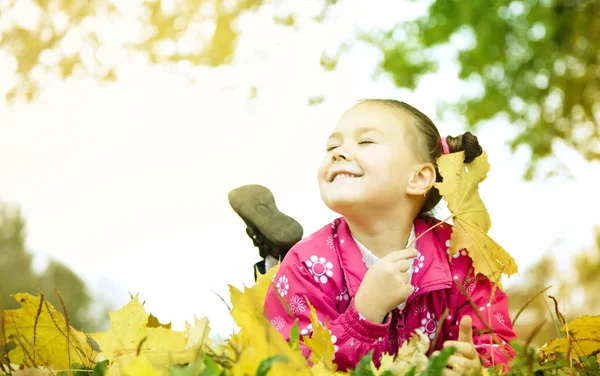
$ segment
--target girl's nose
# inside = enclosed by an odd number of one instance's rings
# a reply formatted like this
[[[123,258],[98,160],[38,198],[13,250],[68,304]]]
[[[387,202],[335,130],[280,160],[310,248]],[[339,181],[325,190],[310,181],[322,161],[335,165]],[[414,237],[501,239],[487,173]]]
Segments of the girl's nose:
[[[345,161],[350,159],[348,154],[347,153],[342,147],[338,147],[332,155],[332,161],[338,161],[342,160]]]

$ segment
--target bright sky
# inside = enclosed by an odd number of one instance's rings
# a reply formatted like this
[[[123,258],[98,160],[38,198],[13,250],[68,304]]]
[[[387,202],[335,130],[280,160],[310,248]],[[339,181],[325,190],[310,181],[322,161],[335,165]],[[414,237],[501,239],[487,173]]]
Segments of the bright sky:
[[[390,26],[399,13],[408,18],[415,11],[394,0],[354,0],[336,8],[334,21],[324,25],[306,24],[299,33],[264,22],[271,9],[265,9],[259,17],[248,18],[243,25],[245,30],[236,62],[231,68],[195,70],[196,85],[170,68],[149,66],[139,59],[122,60],[117,83],[101,86],[89,80],[47,81],[43,96],[31,104],[19,104],[10,108],[0,102],[0,199],[21,206],[28,223],[28,247],[36,255],[35,264],[41,269],[50,257],[64,262],[86,280],[98,302],[118,307],[129,301],[129,292],[139,292],[149,311],[179,329],[195,315],[210,317],[213,333],[227,337],[234,327],[226,308],[213,291],[228,299],[228,283],[239,287],[253,283],[252,268],[259,254],[245,234],[243,223],[228,205],[227,193],[238,186],[253,183],[263,184],[273,191],[280,209],[300,221],[308,236],[336,216],[321,203],[316,180],[316,168],[324,153],[325,141],[339,115],[356,100],[366,97],[393,97],[408,101],[435,119],[442,134],[456,134],[464,129],[461,123],[437,120],[434,107],[439,100],[454,99],[460,91],[452,64],[445,64],[443,73],[424,80],[415,93],[395,89],[387,79],[371,80],[378,56],[374,48],[360,47],[344,57],[335,73],[324,73],[318,64],[322,48],[336,46],[358,27]],[[557,157],[571,169],[574,179],[560,177],[527,183],[520,179],[528,156],[525,149],[512,156],[505,143],[515,131],[501,120],[490,123],[478,135],[493,168],[480,189],[493,221],[491,235],[514,256],[522,271],[550,249],[568,273],[570,256],[593,241],[593,226],[600,224],[596,198],[600,164],[585,163],[577,154],[557,144]],[[0,91],[12,78],[9,64],[0,64]],[[307,97],[322,94],[328,98],[322,105],[307,107]],[[258,85],[258,98],[249,101],[249,86]],[[516,278],[509,283],[527,283]]]

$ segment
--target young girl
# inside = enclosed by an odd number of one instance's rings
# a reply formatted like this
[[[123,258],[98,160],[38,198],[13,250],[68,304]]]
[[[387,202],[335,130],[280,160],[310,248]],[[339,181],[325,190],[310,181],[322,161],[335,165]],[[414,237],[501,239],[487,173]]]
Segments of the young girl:
[[[327,153],[317,173],[322,199],[329,208],[343,216],[294,245],[283,261],[267,294],[264,311],[272,324],[288,339],[291,327],[298,318],[301,335],[308,335],[312,331],[305,297],[315,307],[319,320],[329,328],[336,352],[334,360],[340,370],[354,368],[361,357],[374,350],[373,358],[377,366],[383,353],[396,353],[399,346],[418,328],[433,341],[439,329],[439,336],[430,352],[452,345],[458,349],[450,359],[445,376],[496,364],[506,364],[514,353],[506,342],[515,338],[508,312],[506,295],[484,276],[472,274],[472,261],[465,249],[450,258],[448,251],[452,229],[450,225],[442,224],[420,238],[413,249],[405,249],[414,239],[438,222],[428,215],[442,197],[433,184],[442,180],[435,162],[442,154],[465,151],[465,162],[469,163],[483,152],[476,137],[468,132],[461,136],[441,138],[437,129],[428,117],[406,103],[393,100],[363,100],[343,114],[327,143]],[[478,316],[460,289],[460,283],[480,311]],[[486,326],[490,326],[501,343],[495,343]],[[288,313],[281,299],[286,302],[293,316]],[[303,346],[304,355],[308,358],[310,350]]]

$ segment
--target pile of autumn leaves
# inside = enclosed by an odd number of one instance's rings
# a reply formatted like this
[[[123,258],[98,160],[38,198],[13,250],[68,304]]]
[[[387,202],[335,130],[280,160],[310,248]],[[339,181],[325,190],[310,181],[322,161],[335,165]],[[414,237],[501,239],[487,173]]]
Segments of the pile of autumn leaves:
[[[333,360],[334,349],[329,331],[320,324],[312,307],[311,314],[313,333],[311,338],[305,338],[304,343],[312,349],[311,361],[315,364],[310,368],[300,350],[298,341],[286,342],[261,312],[267,287],[276,270],[272,269],[251,288],[247,288],[242,292],[231,286],[232,315],[241,330],[221,345],[214,346],[209,336],[209,323],[206,318],[196,319],[193,325],[186,322],[186,331],[173,331],[161,324],[151,315],[146,312],[136,296],[117,312],[110,312],[110,327],[107,332],[88,334],[70,328],[65,318],[41,297],[27,294],[16,294],[15,298],[21,303],[22,309],[4,311],[4,335],[9,346],[4,345],[5,352],[4,357],[17,375],[22,367],[41,375],[76,373],[98,375],[207,375],[335,375]],[[395,363],[391,356],[385,357],[382,369],[393,369],[403,374],[415,366],[424,370],[429,363],[425,354],[429,346],[429,339],[423,335],[417,335],[401,349],[399,358]],[[366,359],[368,369],[375,370],[370,359]]]
[[[186,323],[186,331],[173,331],[145,311],[137,296],[117,312],[109,312],[110,328],[107,332],[88,334],[70,328],[64,316],[39,296],[24,294],[14,295],[23,308],[4,311],[4,328],[9,350],[5,356],[15,369],[19,366],[44,368],[41,374],[56,373],[70,369],[75,363],[79,369],[96,370],[98,374],[119,375],[199,375],[209,367],[216,371],[205,375],[219,375],[222,369],[233,375],[254,375],[263,361],[273,356],[286,357],[286,362],[274,360],[271,369],[276,374],[310,374],[310,370],[297,345],[290,346],[262,314],[262,306],[270,279],[264,275],[256,285],[242,292],[231,286],[232,315],[241,330],[219,346],[214,346],[209,336],[210,329],[208,319],[196,319],[193,324]],[[315,347],[316,353],[322,352],[325,357],[332,358],[333,348],[330,338],[323,336]],[[330,361],[322,365],[333,368]],[[315,333],[324,333],[320,326]],[[192,365],[178,368],[177,365]]]
[[[274,267],[253,286],[242,291],[230,286],[231,314],[240,330],[222,343],[214,345],[209,337],[210,328],[207,318],[197,319],[183,331],[173,331],[147,312],[136,296],[117,312],[109,312],[111,326],[107,332],[89,334],[75,330],[69,324],[68,314],[61,314],[45,300],[43,295],[16,294],[15,298],[21,305],[20,309],[3,311],[0,315],[0,374],[27,375],[168,375],[177,376],[258,375],[327,375],[346,374],[337,371],[333,363],[334,349],[329,331],[322,326],[309,302],[313,332],[311,336],[302,338],[304,345],[311,348],[310,367],[300,349],[298,327],[293,327],[289,344],[263,315],[263,304],[267,289],[276,271]],[[450,257],[461,249],[468,248],[476,272],[497,280],[501,273],[509,275],[516,273],[517,267],[511,256],[487,235],[492,222],[478,193],[478,184],[486,178],[489,167],[485,153],[466,167],[463,163],[463,152],[440,157],[438,164],[445,181],[437,184],[452,213],[454,227],[450,249]],[[584,316],[565,325],[562,330],[565,335],[537,351],[516,343],[517,356],[510,371],[512,375],[543,374],[600,374],[598,363],[594,354],[600,351],[600,317]],[[368,354],[351,373],[358,375],[386,376],[411,374],[440,375],[452,350],[446,349],[437,357],[429,359],[426,354],[430,344],[428,337],[417,332],[410,340],[402,345],[396,357],[384,356],[379,369],[375,368]]]
[[[311,359],[313,366],[309,367],[300,350],[298,340],[287,342],[262,314],[262,306],[268,285],[276,270],[272,269],[251,288],[245,288],[244,293],[231,286],[232,315],[241,330],[223,343],[215,346],[209,337],[209,323],[207,318],[196,319],[193,325],[186,322],[186,331],[173,331],[148,314],[136,296],[117,312],[110,312],[110,327],[107,332],[88,334],[75,330],[69,326],[62,314],[58,312],[41,297],[17,293],[15,297],[23,308],[3,312],[5,344],[0,349],[3,370],[7,374],[9,365],[13,375],[145,375],[150,376],[169,375],[173,376],[268,375],[340,375],[346,373],[336,372],[333,360],[334,349],[329,331],[321,325],[311,306],[312,337],[304,339],[304,344],[312,350]],[[588,374],[600,374],[595,357],[577,357],[574,365],[561,356],[561,352],[583,353],[587,355],[600,351],[600,317],[584,317],[569,323],[570,340],[566,337],[555,340],[536,354],[525,351],[519,357],[513,371],[521,370],[518,375],[530,374],[529,369],[548,370],[547,374],[581,374],[581,365],[597,372]],[[443,353],[437,359],[429,360],[426,354],[430,344],[428,337],[418,331],[409,342],[403,344],[396,357],[384,356],[381,367],[377,370],[368,355],[359,365],[356,374],[389,376],[411,374],[440,375],[450,352]],[[559,369],[572,369],[574,373],[553,373]],[[547,363],[540,362],[540,354]]]

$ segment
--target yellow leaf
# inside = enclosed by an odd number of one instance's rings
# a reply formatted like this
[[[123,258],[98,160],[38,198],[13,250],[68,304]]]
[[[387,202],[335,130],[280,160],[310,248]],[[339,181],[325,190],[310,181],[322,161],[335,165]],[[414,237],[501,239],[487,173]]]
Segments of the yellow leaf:
[[[490,167],[485,152],[468,165],[464,163],[464,152],[442,155],[438,160],[439,171],[443,178],[443,182],[435,184],[447,203],[449,209],[453,215],[454,226],[451,240],[450,257],[463,249],[467,249],[472,260],[475,274],[482,273],[492,280],[499,282],[501,272],[509,276],[517,272],[517,266],[513,258],[498,244],[489,237],[488,232],[491,226],[490,216],[479,194],[478,185],[485,179]]]
[[[371,369],[373,373],[377,376],[382,375],[385,371],[390,370],[391,370],[394,364],[394,355],[392,355],[385,353],[387,354],[383,354],[380,362],[380,366],[379,369],[376,368],[373,362],[371,362]]]
[[[327,368],[327,366],[322,363],[318,363],[311,368],[312,374],[314,376],[331,376],[344,375],[348,375],[347,373],[339,372],[337,372],[329,368]]]
[[[124,365],[114,365],[109,368],[108,376],[142,376],[140,375],[149,376],[162,376],[166,374],[165,372],[161,372],[155,369],[151,361],[144,355],[140,355],[131,360],[128,364]]]
[[[205,344],[208,346],[212,347],[212,341],[209,337],[210,331],[209,321],[207,317],[200,319],[194,316],[194,326],[190,325],[187,321],[185,322],[186,330],[186,348],[189,348],[200,345]]]
[[[330,331],[324,327],[318,319],[316,311],[307,298],[306,300],[307,304],[310,309],[310,317],[312,328],[312,334],[310,338],[308,336],[304,336],[303,341],[305,345],[311,349],[310,361],[314,364],[323,364],[328,369],[335,371],[336,367],[333,363],[333,360],[335,356],[335,350],[333,345]]]
[[[55,375],[55,373],[50,371],[49,369],[41,368],[26,368],[22,370],[13,371],[11,375],[14,376],[51,376]]]
[[[292,350],[284,338],[267,320],[262,310],[266,289],[263,285],[258,284],[251,288],[245,288],[243,293],[234,287],[230,285],[231,299],[233,308],[231,314],[240,329],[239,333],[233,335],[226,347],[230,349],[223,352],[231,358],[237,360],[231,370],[232,375],[239,376],[250,374],[255,374],[261,362],[266,359],[276,355],[285,357],[287,362],[274,362],[268,374],[279,375],[310,375],[310,369],[300,350]],[[272,276],[266,275],[260,278],[271,280]]]
[[[16,343],[17,347],[10,352],[10,359],[12,363],[22,365],[26,362],[31,364],[34,359],[37,366],[41,365],[59,370],[70,368],[69,359],[70,352],[70,363],[78,362],[89,366],[93,351],[84,333],[69,328],[70,344],[67,348],[67,330],[65,318],[49,304],[43,304],[35,326],[35,322],[40,302],[40,297],[24,293],[14,295],[15,300],[22,306],[18,309],[4,311],[5,322],[4,324],[7,341]],[[34,325],[36,334],[34,339]]]
[[[425,371],[429,361],[427,355],[430,345],[430,340],[422,331],[417,329],[410,339],[404,342],[398,351],[395,362],[389,369],[396,374],[401,374],[408,373],[413,366],[417,366],[417,373]]]
[[[152,328],[162,327],[166,329],[171,329],[171,323],[165,324],[160,323],[158,319],[154,315],[150,314],[147,322],[146,326]]]
[[[265,304],[264,303],[269,285],[271,285],[277,272],[279,268],[279,265],[276,265],[268,270],[264,275],[257,273],[257,280],[251,290],[255,291],[256,296],[262,299],[261,306]]]
[[[571,354],[581,356],[583,355],[588,356],[596,352],[600,351],[600,316],[588,316],[586,315],[569,322],[561,328],[561,331],[566,333],[568,328],[569,337],[565,337],[559,338],[544,346],[543,350],[548,351],[554,351],[564,353],[569,353],[569,340],[571,343]]]
[[[165,373],[172,366],[181,364],[192,363],[197,359],[201,352],[196,348],[189,348],[191,349],[179,350],[151,350],[141,351],[139,356],[134,353],[130,353],[119,356],[114,359],[109,368],[115,372],[110,375],[115,376],[123,375],[124,370],[138,357],[143,356],[150,362],[156,371]]]
[[[268,270],[265,276],[259,273],[255,284],[250,288],[245,288],[244,293],[237,294],[238,290],[233,291],[230,285],[230,290],[232,301],[232,315],[241,314],[247,313],[250,314],[262,314],[268,287],[271,283],[273,278],[279,267],[277,266]],[[235,304],[233,301],[233,295],[235,295]]]
[[[194,362],[198,350],[194,348],[186,349],[186,332],[172,331],[163,327],[152,328],[147,326],[148,315],[136,296],[127,304],[118,311],[109,313],[110,321],[110,327],[107,332],[97,333],[91,335],[98,343],[105,358],[110,360],[112,364],[121,368],[135,358],[139,348],[140,353],[144,354],[157,370],[165,370],[175,364]]]
[[[413,334],[410,339],[405,341],[399,349],[397,355],[383,354],[378,371],[372,362],[371,367],[375,376],[381,375],[387,371],[391,371],[393,374],[402,375],[408,373],[415,365],[417,373],[422,372],[427,368],[428,362],[427,352],[429,348],[430,344],[429,338],[421,332],[418,328]]]

